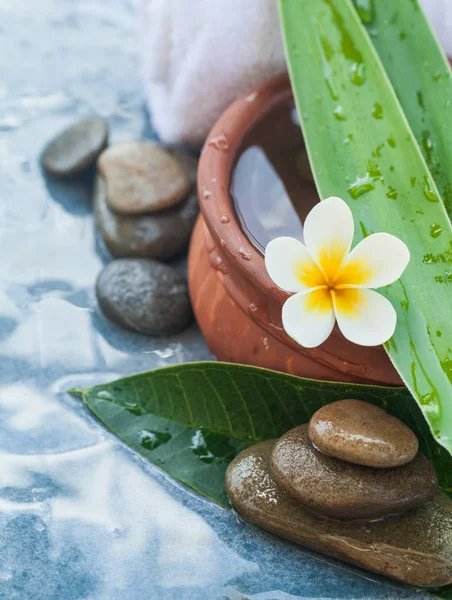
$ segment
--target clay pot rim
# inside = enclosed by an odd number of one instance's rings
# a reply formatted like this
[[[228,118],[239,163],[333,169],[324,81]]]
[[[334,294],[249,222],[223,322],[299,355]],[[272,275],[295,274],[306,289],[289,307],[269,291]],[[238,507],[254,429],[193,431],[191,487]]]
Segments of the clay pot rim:
[[[234,266],[246,280],[251,281],[280,304],[288,298],[288,294],[276,287],[266,272],[263,255],[256,248],[242,231],[238,222],[232,198],[229,192],[232,172],[238,151],[245,137],[273,108],[284,104],[293,105],[293,98],[288,75],[284,74],[269,79],[238,98],[224,111],[209,133],[201,153],[198,172],[198,196],[205,223],[216,245],[233,260]]]

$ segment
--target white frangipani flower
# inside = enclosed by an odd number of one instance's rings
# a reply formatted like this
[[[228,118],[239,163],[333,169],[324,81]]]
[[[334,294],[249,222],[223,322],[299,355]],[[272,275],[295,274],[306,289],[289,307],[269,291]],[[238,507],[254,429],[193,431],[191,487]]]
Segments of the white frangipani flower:
[[[277,286],[293,294],[284,304],[282,312],[283,326],[288,335],[301,345],[308,348],[319,346],[331,335],[336,319],[344,338],[363,346],[374,346],[382,344],[392,337],[396,326],[396,310],[386,298],[369,288],[380,288],[388,285],[400,278],[410,259],[409,249],[399,238],[386,233],[376,233],[365,238],[350,252],[354,231],[353,215],[347,205],[341,198],[331,197],[316,205],[307,216],[304,225],[304,244],[294,238],[280,237],[273,240],[268,244],[265,253],[265,262],[268,273]]]

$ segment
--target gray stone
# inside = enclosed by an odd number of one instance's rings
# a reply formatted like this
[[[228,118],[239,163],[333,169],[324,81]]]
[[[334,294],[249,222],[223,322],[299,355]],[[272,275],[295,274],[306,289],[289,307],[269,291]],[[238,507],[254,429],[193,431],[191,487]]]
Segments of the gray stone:
[[[67,128],[54,138],[44,149],[41,158],[41,163],[44,169],[54,175],[62,177],[71,176],[93,165],[108,143],[108,126],[104,120],[97,118],[83,120]]]
[[[341,400],[327,405],[318,410],[312,417],[309,424],[309,436],[314,445],[324,453],[349,462],[361,465],[378,468],[389,468],[403,465],[413,460],[418,451],[418,441],[415,435],[405,424],[382,409],[367,402],[356,400]]]
[[[308,436],[308,425],[302,425],[291,430],[282,436],[275,444],[271,459],[271,464],[275,478],[279,485],[308,509],[326,516],[348,519],[376,519],[386,515],[396,514],[421,505],[433,497],[438,486],[436,474],[430,462],[420,452],[409,464],[391,469],[376,469],[353,464],[327,456],[314,448]]]
[[[98,169],[105,179],[107,188],[107,200],[112,210],[121,214],[131,215],[151,213],[173,206],[182,200],[188,193],[190,189],[190,180],[185,169],[161,146],[151,141],[130,141],[116,144],[110,147],[101,154],[98,163]]]
[[[195,187],[197,180],[198,158],[194,155],[178,148],[172,147],[165,147],[166,151],[182,166],[186,173],[190,181],[191,186]]]
[[[226,475],[226,488],[230,499],[236,510],[252,523],[286,539],[325,554],[411,585],[423,587],[437,587],[452,583],[452,501],[443,493],[438,491],[434,498],[419,508],[402,515],[373,522],[351,521],[340,521],[322,517],[311,512],[289,496],[276,482],[269,465],[269,458],[274,442],[268,441],[256,445],[242,452],[229,465]]]
[[[106,246],[114,257],[144,257],[165,260],[182,253],[188,246],[192,230],[196,221],[199,209],[196,195],[193,193],[175,207],[154,214],[133,216],[119,215],[111,210],[106,200],[106,191],[103,178],[98,176],[95,183],[94,200],[94,205],[96,224]]]
[[[171,267],[149,259],[118,259],[107,265],[102,271],[97,279],[96,288],[97,297],[100,307],[107,318],[121,326],[148,335],[169,335],[177,333],[187,327],[191,322],[193,318],[186,280]]]

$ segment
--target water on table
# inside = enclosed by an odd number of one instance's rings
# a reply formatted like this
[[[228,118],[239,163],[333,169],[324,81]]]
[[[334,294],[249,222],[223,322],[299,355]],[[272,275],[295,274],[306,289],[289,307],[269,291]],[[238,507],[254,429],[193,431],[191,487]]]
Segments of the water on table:
[[[285,235],[302,239],[302,224],[311,208],[319,201],[302,136],[296,111],[292,104],[288,104],[273,110],[263,118],[253,133],[246,137],[239,152],[232,178],[231,193],[242,228],[255,247],[262,252],[270,240],[276,237]]]

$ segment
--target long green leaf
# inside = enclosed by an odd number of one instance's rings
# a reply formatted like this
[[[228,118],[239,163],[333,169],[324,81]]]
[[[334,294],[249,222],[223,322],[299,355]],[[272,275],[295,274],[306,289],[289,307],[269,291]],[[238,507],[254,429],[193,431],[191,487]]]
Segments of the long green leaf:
[[[228,506],[224,485],[224,475],[228,464],[239,451],[257,442],[277,437],[296,425],[307,422],[314,412],[323,405],[343,398],[356,398],[379,405],[404,421],[418,436],[421,448],[434,464],[437,471],[441,487],[448,492],[452,493],[452,457],[435,442],[420,411],[405,388],[389,388],[315,381],[258,368],[220,363],[188,363],[123,378],[114,382],[71,392],[81,395],[86,405],[102,422],[125,442],[173,477],[185,483],[221,505]]]
[[[452,211],[452,75],[448,62],[437,41],[417,0],[379,0],[375,2],[366,0],[367,7],[358,0],[356,4],[360,15],[394,88],[413,132],[421,149],[450,216]]]
[[[340,196],[348,202],[357,224],[355,243],[372,232],[387,231],[403,239],[411,251],[411,261],[402,279],[383,291],[397,309],[398,323],[395,334],[387,347],[388,353],[422,410],[438,442],[452,451],[452,256],[452,228],[434,181],[373,46],[350,0],[280,0],[280,12],[292,85],[317,186],[321,197]]]

